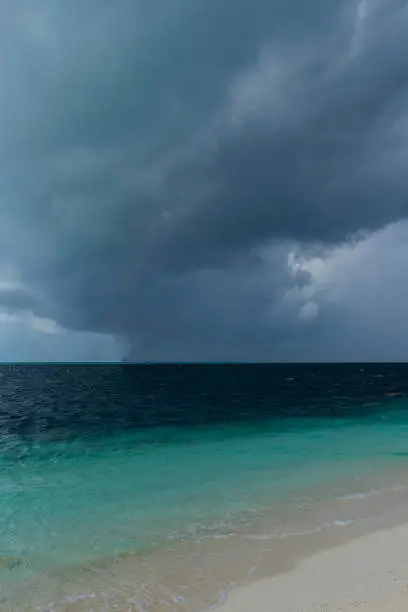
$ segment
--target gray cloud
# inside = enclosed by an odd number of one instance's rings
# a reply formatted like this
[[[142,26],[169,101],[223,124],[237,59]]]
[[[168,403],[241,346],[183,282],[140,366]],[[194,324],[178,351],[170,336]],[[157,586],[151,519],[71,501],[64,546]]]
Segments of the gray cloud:
[[[34,316],[29,310],[20,310],[16,313],[0,310],[0,360],[8,362],[31,362],[36,361],[51,362],[83,361],[102,362],[120,360],[127,346],[120,339],[104,334],[100,334],[92,332],[75,332],[62,328],[50,319]]]
[[[314,281],[307,286],[309,303],[315,303],[319,310],[319,316],[313,317],[302,327],[288,329],[285,336],[286,346],[279,346],[280,358],[303,361],[312,360],[323,361],[329,359],[343,361],[407,361],[408,329],[405,322],[408,305],[408,293],[407,276],[405,264],[408,260],[408,222],[388,226],[356,244],[334,249],[323,257],[312,257],[301,260],[299,265],[309,271]]]
[[[312,4],[260,0],[214,1],[152,0],[148,4],[136,1],[74,0],[68,4],[50,0],[3,3],[0,9],[0,67],[3,79],[0,94],[0,258],[14,270],[24,294],[0,295],[1,305],[12,310],[26,309],[72,329],[123,335],[133,342],[132,356],[138,359],[263,359],[300,354],[303,338],[314,336],[335,309],[339,320],[352,311],[340,302],[328,317],[323,288],[314,302],[309,295],[315,285],[311,271],[288,265],[290,252],[323,251],[404,218],[408,212],[406,160],[408,75],[407,3],[397,0],[317,1]]]

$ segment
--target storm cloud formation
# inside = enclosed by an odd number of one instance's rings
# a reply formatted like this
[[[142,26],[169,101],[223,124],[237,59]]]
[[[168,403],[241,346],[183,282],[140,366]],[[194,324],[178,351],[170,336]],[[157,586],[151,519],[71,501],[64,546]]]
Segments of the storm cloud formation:
[[[29,359],[120,359],[131,345],[129,360],[407,359],[408,335],[404,330],[405,263],[407,259],[408,171],[408,3],[401,0],[317,0],[312,3],[282,0],[136,0],[4,1],[0,8],[0,300],[3,327],[18,321],[35,328],[42,340],[32,344]],[[26,358],[27,334],[12,340]],[[44,354],[42,333],[52,336],[54,344]],[[10,345],[4,340],[0,358],[9,359]],[[76,347],[65,353],[57,344]]]

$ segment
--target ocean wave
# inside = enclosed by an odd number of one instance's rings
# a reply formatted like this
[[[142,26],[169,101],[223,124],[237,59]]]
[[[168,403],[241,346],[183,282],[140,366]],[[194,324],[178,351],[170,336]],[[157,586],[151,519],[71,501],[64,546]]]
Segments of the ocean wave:
[[[284,539],[282,538],[301,536],[319,532],[325,529],[336,527],[343,527],[357,522],[357,520],[334,520],[336,521],[322,523],[322,524],[314,528],[297,531],[293,531],[267,534],[269,533],[259,534],[249,534],[245,535],[246,539],[253,540],[267,540]]]

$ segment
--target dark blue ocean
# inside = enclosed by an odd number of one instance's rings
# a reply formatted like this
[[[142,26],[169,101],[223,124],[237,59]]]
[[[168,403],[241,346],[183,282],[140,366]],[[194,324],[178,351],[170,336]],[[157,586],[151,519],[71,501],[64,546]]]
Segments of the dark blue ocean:
[[[160,608],[157,598],[139,595],[149,580],[147,566],[154,568],[157,585],[168,570],[164,559],[180,564],[193,545],[196,565],[202,559],[211,574],[210,548],[216,546],[220,560],[232,541],[242,548],[266,532],[283,534],[297,529],[313,532],[327,526],[339,527],[367,519],[384,508],[384,500],[405,492],[408,452],[408,364],[279,365],[115,365],[109,366],[69,365],[1,366],[0,373],[0,564],[1,609],[96,610],[137,610],[186,609],[187,595],[170,595],[166,607]],[[112,566],[119,561],[128,564],[113,573]],[[99,569],[100,582],[95,582],[95,567]]]

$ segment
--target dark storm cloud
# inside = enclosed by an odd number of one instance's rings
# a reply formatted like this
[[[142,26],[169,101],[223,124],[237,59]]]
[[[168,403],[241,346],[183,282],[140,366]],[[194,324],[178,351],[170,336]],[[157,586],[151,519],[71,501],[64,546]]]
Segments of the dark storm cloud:
[[[405,2],[319,0],[314,3],[254,0],[165,0],[137,1],[73,0],[69,3],[29,0],[18,3],[4,2],[0,10],[0,68],[3,80],[0,95],[0,256],[17,269],[22,284],[49,306],[42,314],[73,328],[123,334],[133,339],[137,358],[268,358],[272,345],[284,343],[287,325],[297,333],[298,300],[288,300],[291,291],[297,295],[312,278],[306,270],[294,272],[287,264],[289,250],[310,244],[342,242],[355,232],[376,230],[408,214],[406,158],[408,83],[408,8]]]

